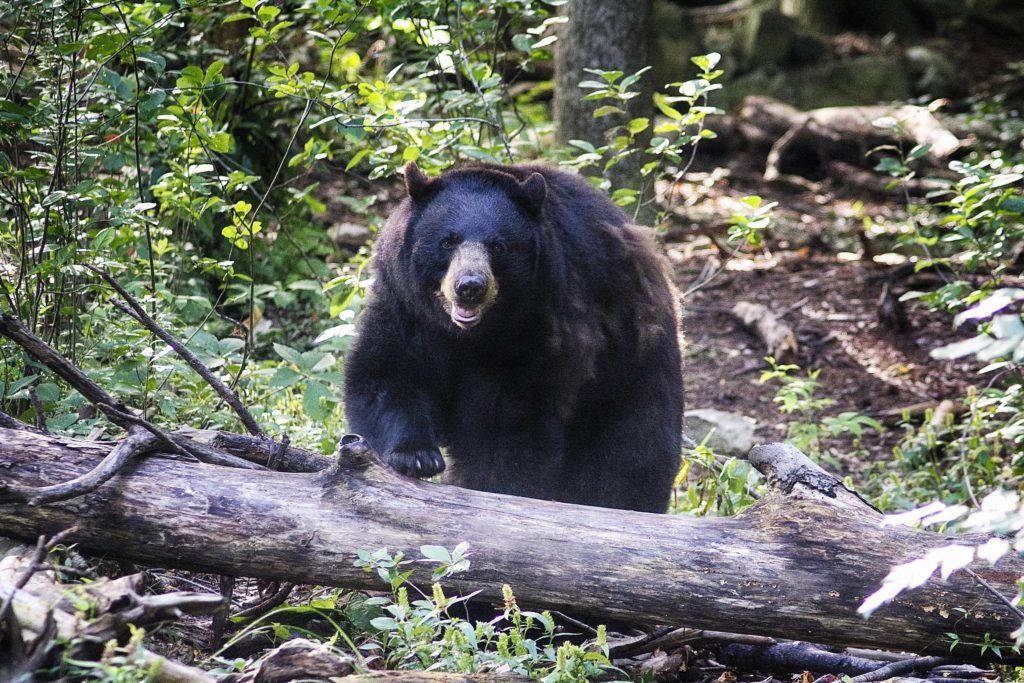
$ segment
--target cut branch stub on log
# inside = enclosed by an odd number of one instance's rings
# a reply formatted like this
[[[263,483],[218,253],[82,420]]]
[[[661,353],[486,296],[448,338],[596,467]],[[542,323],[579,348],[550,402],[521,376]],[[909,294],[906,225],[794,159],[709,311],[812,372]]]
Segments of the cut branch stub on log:
[[[777,483],[768,496],[737,517],[702,519],[602,509],[478,492],[403,478],[358,442],[343,444],[337,465],[314,475],[225,468],[152,456],[130,462],[121,474],[81,499],[36,507],[0,495],[0,534],[31,538],[76,524],[79,529],[71,540],[84,550],[148,564],[296,582],[380,590],[377,576],[352,565],[357,551],[384,548],[416,558],[423,544],[453,547],[463,540],[471,545],[472,567],[449,586],[462,594],[479,589],[483,597],[500,601],[503,583],[511,584],[521,605],[562,610],[578,615],[677,625],[849,646],[876,646],[943,655],[949,647],[944,633],[955,632],[966,642],[980,642],[986,634],[1006,643],[1019,622],[1004,605],[967,575],[931,581],[863,619],[855,610],[894,565],[951,542],[952,537],[905,528],[879,527],[882,516],[792,448],[777,446],[755,448],[751,457]],[[112,446],[20,431],[0,430],[0,474],[17,485],[40,486],[71,479],[94,466]],[[1024,564],[1019,558],[1005,558],[997,570],[978,562],[973,569],[1001,593],[1013,595]],[[415,564],[414,581],[429,584],[431,567]]]

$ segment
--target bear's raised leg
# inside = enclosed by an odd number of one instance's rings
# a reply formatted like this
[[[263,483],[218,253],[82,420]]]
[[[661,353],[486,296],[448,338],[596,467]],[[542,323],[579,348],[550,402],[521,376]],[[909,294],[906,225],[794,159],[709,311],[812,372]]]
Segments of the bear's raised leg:
[[[398,337],[389,327],[387,317],[371,307],[364,314],[376,318],[369,320],[347,357],[345,384],[345,406],[349,430],[362,436],[397,472],[414,477],[430,477],[443,471],[446,465],[439,450],[433,404],[422,388],[427,385],[418,375],[418,366],[403,347],[395,341]]]

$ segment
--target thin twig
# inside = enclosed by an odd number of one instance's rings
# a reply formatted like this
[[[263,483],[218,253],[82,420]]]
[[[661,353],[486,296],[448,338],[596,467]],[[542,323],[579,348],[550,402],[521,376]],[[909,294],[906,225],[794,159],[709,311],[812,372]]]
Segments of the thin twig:
[[[888,664],[868,673],[856,676],[851,679],[854,683],[867,683],[886,680],[913,671],[924,671],[939,666],[951,663],[955,661],[945,657],[929,656],[927,657],[916,657]]]
[[[265,598],[257,601],[253,604],[248,605],[231,615],[234,618],[254,618],[264,615],[285,602],[296,586],[294,583],[281,583],[277,591]]]
[[[271,470],[276,470],[278,466],[284,459],[286,455],[288,447],[290,444],[290,439],[287,433],[282,435],[280,442],[277,445],[270,457],[267,464],[267,468]]]
[[[90,379],[78,368],[72,364],[63,356],[32,333],[28,329],[18,318],[0,310],[0,334],[16,343],[36,360],[48,368],[67,382],[93,404],[105,404],[110,405],[123,412],[128,412],[127,407],[120,401],[101,388]]]
[[[44,433],[48,432],[46,418],[43,409],[42,403],[38,396],[36,389],[33,385],[28,388],[28,393],[31,404],[35,413],[36,428]]]
[[[1008,598],[995,589],[991,584],[984,579],[973,570],[968,567],[964,569],[975,581],[995,597],[1005,604],[1020,620],[1024,621],[1024,612]]]
[[[144,419],[129,412],[118,411],[110,406],[102,404],[97,405],[111,421],[119,424],[126,423],[145,429],[159,439],[162,445],[178,455],[190,456],[204,463],[246,469],[266,469],[261,465],[220,451],[207,445],[196,443],[184,436],[168,433]]]
[[[503,126],[492,106],[487,100],[474,74],[462,41],[462,0],[457,0],[455,11],[455,22],[457,35],[456,44],[458,48],[460,59],[472,86],[484,107],[485,111],[492,121],[491,126],[497,131],[509,162],[514,162],[515,157]]]
[[[36,547],[25,570],[15,583],[11,591],[0,605],[0,622],[4,621],[17,593],[25,587],[31,578],[41,567],[47,553],[62,542],[70,535],[77,531],[77,526],[73,526],[56,534],[48,542],[45,536],[39,536]]]
[[[218,612],[213,615],[211,629],[211,644],[217,646],[222,642],[226,625],[227,625],[228,611],[224,610]],[[221,576],[219,580],[220,594],[225,605],[230,605],[235,586],[235,577],[231,576]]]
[[[230,389],[204,364],[185,346],[153,320],[137,300],[114,278],[106,271],[87,265],[88,268],[97,274],[125,299],[127,303],[114,299],[110,300],[112,304],[132,317],[163,341],[215,390],[218,394],[236,413],[247,430],[255,436],[266,438],[265,434],[249,411],[240,400],[237,394]]]
[[[70,499],[91,492],[116,475],[129,460],[136,456],[156,448],[162,442],[159,438],[138,427],[133,427],[127,438],[118,443],[96,467],[82,475],[71,480],[47,486],[34,487],[7,483],[5,489],[8,494],[28,500],[28,505],[33,506]]]
[[[559,611],[555,611],[552,613],[558,617],[558,618],[563,620],[572,626],[579,629],[592,636],[596,636],[598,633],[594,627]]]
[[[64,357],[29,331],[18,318],[0,311],[0,334],[12,340],[36,360],[59,376],[105,414],[112,423],[130,432],[133,427],[141,427],[163,440],[163,446],[180,455],[189,455],[203,462],[247,468],[263,468],[206,446],[195,446],[187,437],[170,435],[144,419],[133,414],[127,406],[101,388]],[[36,431],[31,427],[5,424],[5,420],[0,419],[0,426],[14,428],[26,431]]]
[[[621,658],[640,651],[649,643],[659,639],[673,632],[677,628],[672,626],[660,626],[651,631],[652,632],[638,639],[629,641],[618,645],[611,646],[609,656],[613,658]]]

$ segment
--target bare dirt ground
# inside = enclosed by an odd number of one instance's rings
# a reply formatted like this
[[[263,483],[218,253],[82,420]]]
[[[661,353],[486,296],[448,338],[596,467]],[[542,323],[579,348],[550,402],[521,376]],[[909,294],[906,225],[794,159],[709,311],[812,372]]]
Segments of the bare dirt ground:
[[[934,287],[938,282],[899,266],[899,258],[886,255],[865,260],[857,233],[864,216],[879,217],[896,230],[907,222],[901,200],[842,197],[838,190],[825,185],[817,192],[794,193],[761,182],[759,159],[732,158],[727,173],[696,175],[680,191],[677,228],[669,231],[666,247],[681,291],[691,290],[712,267],[720,269],[706,284],[688,292],[684,304],[684,325],[687,339],[686,372],[687,408],[718,408],[757,419],[759,442],[783,438],[789,416],[781,414],[773,400],[777,385],[759,382],[761,371],[767,368],[765,345],[729,312],[738,300],[764,304],[795,331],[800,351],[791,361],[805,370],[820,370],[818,396],[835,401],[823,414],[855,411],[897,426],[899,408],[964,396],[967,385],[983,383],[973,364],[935,360],[929,352],[962,337],[953,327],[950,316],[906,301],[907,328],[897,330],[880,315],[880,299],[886,286],[897,297],[908,290]],[[724,225],[731,214],[743,208],[738,199],[752,193],[779,204],[764,250],[750,250],[730,258],[718,245],[726,246]],[[901,433],[891,429],[885,436],[864,439],[872,458],[885,458]]]

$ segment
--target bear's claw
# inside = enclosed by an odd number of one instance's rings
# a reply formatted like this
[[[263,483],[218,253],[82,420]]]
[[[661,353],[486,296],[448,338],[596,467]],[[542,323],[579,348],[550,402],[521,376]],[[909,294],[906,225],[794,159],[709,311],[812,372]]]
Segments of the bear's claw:
[[[392,452],[387,457],[388,464],[398,472],[404,475],[419,478],[427,478],[443,472],[445,468],[445,462],[440,452],[436,449],[407,452]]]

